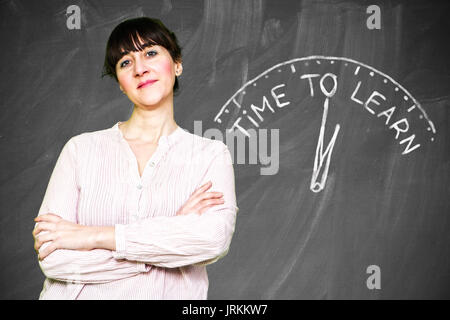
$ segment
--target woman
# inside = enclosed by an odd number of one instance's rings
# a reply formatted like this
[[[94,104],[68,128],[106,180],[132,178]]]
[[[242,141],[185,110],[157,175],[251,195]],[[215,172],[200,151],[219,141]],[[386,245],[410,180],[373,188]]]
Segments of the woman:
[[[237,210],[232,160],[227,146],[219,140],[212,140],[194,135],[182,129],[175,123],[173,113],[173,92],[179,87],[177,78],[182,72],[181,52],[175,36],[158,19],[138,18],[120,23],[110,35],[106,50],[104,73],[115,78],[120,88],[134,104],[133,113],[127,121],[117,123],[109,129],[85,133],[72,137],[64,146],[54,168],[33,231],[40,266],[46,278],[40,299],[207,299],[208,278],[205,266],[216,261],[227,253],[234,230]]]

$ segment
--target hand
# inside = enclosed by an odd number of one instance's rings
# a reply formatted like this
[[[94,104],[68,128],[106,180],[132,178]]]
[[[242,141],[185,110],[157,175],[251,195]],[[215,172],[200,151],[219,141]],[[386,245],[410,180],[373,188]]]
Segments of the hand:
[[[95,238],[95,232],[94,227],[84,226],[74,223],[65,220],[54,214],[51,213],[38,216],[34,221],[38,223],[32,233],[35,241],[34,247],[38,254],[40,260],[42,260],[55,250],[60,249],[85,250],[89,250],[93,249],[93,245]],[[39,253],[39,250],[43,244],[49,242],[48,246]]]
[[[206,192],[213,184],[209,181],[194,192],[182,207],[178,211],[175,215],[183,215],[194,212],[197,212],[201,214],[211,207],[215,205],[223,204],[224,202],[223,197],[223,193],[219,192]]]

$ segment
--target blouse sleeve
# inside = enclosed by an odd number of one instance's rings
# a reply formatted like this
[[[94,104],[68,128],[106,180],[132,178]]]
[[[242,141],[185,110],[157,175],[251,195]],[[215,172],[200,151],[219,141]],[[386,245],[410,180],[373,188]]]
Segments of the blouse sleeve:
[[[207,211],[202,214],[195,212],[189,214],[169,217],[163,216],[143,219],[127,225],[115,224],[116,250],[112,253],[115,258],[148,263],[160,267],[174,268],[189,265],[204,265],[212,263],[226,255],[235,229],[236,215],[239,209],[236,205],[235,184],[233,167],[230,153],[226,145],[222,143],[222,147],[210,163],[202,180],[197,188],[210,180],[213,186],[207,192],[219,191],[223,193],[224,203],[210,207]]]
[[[128,261],[119,261],[112,256],[112,251],[101,249],[96,249],[89,251],[81,251],[73,250],[59,249],[54,251],[38,263],[41,269],[47,278],[75,283],[99,283],[112,281],[129,277],[148,271],[151,266],[147,266],[143,263]],[[49,213],[55,214],[66,220],[77,223],[77,207],[79,195],[79,188],[77,176],[74,138],[71,138],[64,146],[58,158],[47,187],[38,215]],[[39,251],[43,250],[51,243],[47,242],[42,245]]]

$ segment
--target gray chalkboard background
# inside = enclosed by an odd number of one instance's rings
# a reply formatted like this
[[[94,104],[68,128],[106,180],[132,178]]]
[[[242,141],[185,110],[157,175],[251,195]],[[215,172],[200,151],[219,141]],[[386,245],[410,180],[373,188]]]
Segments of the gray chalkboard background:
[[[449,150],[450,126],[450,3],[446,1],[416,1],[256,0],[234,1],[198,0],[85,1],[73,0],[34,1],[6,0],[0,2],[1,69],[0,160],[0,258],[0,299],[37,299],[45,279],[38,266],[31,233],[52,169],[64,143],[71,137],[82,132],[104,129],[128,118],[132,107],[113,80],[100,77],[106,41],[112,29],[124,19],[141,16],[158,17],[176,33],[183,48],[184,73],[180,79],[181,90],[175,99],[175,121],[193,134],[195,121],[201,121],[202,129],[217,128],[223,132],[239,119],[243,129],[267,129],[269,151],[278,131],[279,143],[271,150],[279,152],[279,164],[273,174],[262,174],[263,161],[238,163],[235,155],[236,190],[239,212],[234,236],[228,255],[208,268],[211,299],[377,299],[450,298],[450,154]],[[329,113],[323,133],[323,150],[317,149],[325,101],[319,80],[325,89],[333,87],[333,77],[326,73],[337,75],[337,92],[329,100]],[[311,182],[317,150],[324,169],[330,156],[327,179],[319,192],[312,191]],[[80,29],[69,30],[67,24],[69,5],[78,5],[81,15]],[[370,289],[367,283],[372,265],[379,266],[381,288]],[[381,29],[370,29],[370,4],[380,7]],[[325,153],[337,124],[340,128],[331,152]]]

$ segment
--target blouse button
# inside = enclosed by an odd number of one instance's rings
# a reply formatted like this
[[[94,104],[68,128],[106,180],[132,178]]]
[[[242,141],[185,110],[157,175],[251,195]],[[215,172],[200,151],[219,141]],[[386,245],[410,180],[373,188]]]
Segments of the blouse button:
[[[143,188],[143,187],[140,183],[138,186],[137,184],[137,189],[139,189],[139,190]]]

